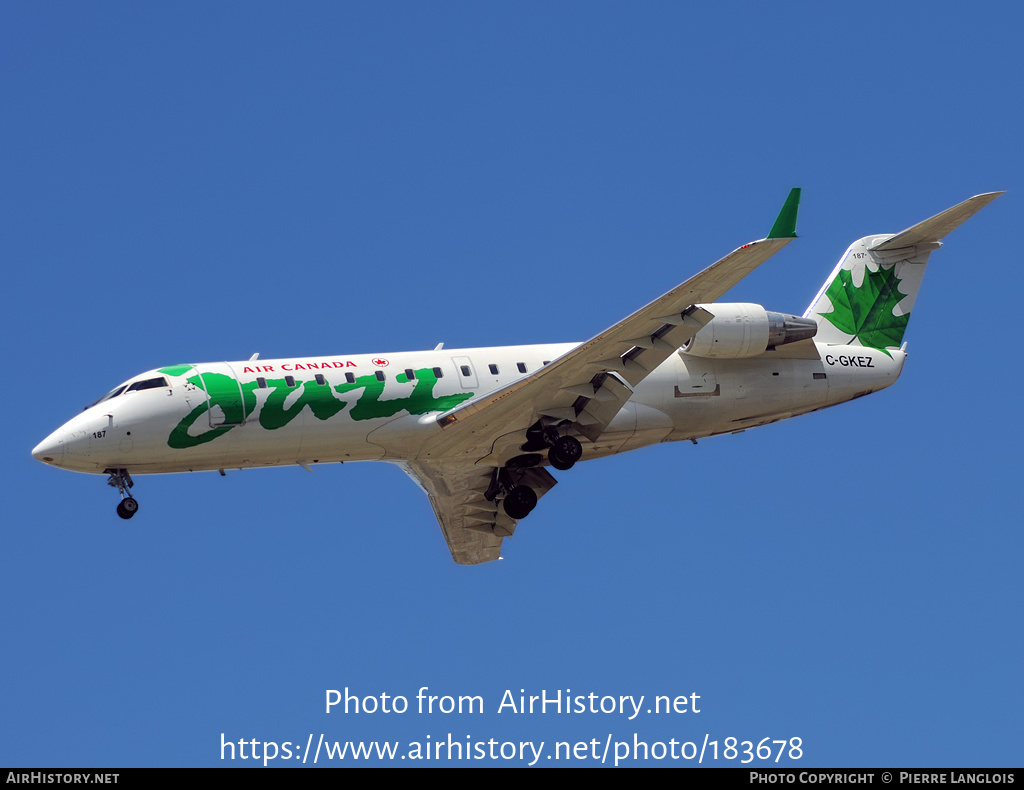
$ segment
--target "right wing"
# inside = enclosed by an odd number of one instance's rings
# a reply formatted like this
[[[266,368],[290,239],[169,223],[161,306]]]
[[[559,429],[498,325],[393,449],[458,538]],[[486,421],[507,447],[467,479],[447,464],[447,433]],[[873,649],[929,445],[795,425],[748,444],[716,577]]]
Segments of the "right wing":
[[[537,371],[499,389],[478,396],[436,417],[444,433],[430,441],[425,452],[428,458],[469,457],[482,465],[502,466],[521,442],[516,439],[543,417],[558,423],[571,423],[574,431],[595,442],[631,395],[633,388],[711,320],[712,314],[695,304],[713,302],[794,238],[799,189],[793,189],[769,237],[743,246],[626,318]],[[507,441],[497,442],[500,436],[508,437]]]

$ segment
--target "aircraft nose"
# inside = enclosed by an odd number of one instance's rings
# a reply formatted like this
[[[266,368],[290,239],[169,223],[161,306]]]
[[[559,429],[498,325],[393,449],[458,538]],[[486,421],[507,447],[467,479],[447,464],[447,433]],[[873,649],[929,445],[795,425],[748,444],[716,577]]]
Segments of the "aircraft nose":
[[[48,464],[59,465],[63,458],[64,450],[63,429],[59,429],[51,434],[36,446],[32,452],[32,456],[36,459]]]

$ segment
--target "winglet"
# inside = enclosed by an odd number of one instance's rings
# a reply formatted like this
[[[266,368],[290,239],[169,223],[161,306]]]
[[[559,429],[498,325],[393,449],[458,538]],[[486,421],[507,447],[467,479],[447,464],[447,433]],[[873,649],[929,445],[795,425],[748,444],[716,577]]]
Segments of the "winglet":
[[[801,191],[801,188],[792,188],[767,238],[769,239],[796,238],[796,224]]]

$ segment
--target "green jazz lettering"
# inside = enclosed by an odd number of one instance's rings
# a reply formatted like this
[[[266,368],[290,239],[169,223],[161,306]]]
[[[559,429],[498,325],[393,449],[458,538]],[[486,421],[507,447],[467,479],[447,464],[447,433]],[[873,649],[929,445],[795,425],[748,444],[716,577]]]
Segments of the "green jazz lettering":
[[[284,427],[308,407],[317,420],[328,420],[352,404],[349,415],[352,420],[366,420],[394,416],[404,411],[414,415],[435,411],[445,411],[472,397],[473,393],[460,393],[435,397],[432,392],[438,380],[431,368],[415,369],[415,382],[412,392],[406,397],[381,399],[386,385],[373,374],[357,377],[354,382],[333,386],[312,381],[298,381],[294,387],[288,387],[285,378],[267,380],[267,387],[270,391],[256,418],[262,429],[273,430]],[[238,396],[238,385],[232,377],[214,372],[188,377],[188,382],[206,393],[207,398],[180,421],[168,437],[168,445],[175,449],[190,448],[215,440],[240,424],[243,413],[249,420],[257,409],[258,382],[241,382],[241,403]],[[225,424],[194,435],[188,432],[212,406],[219,406],[233,424]],[[409,384],[408,379],[404,373],[395,376],[396,383]],[[360,391],[360,395],[354,399],[337,397]]]

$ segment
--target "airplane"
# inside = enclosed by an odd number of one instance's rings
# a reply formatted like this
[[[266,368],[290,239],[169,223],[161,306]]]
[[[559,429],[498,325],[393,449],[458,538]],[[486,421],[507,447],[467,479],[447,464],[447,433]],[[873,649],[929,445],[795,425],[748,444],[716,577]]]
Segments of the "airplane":
[[[172,365],[144,372],[118,386],[48,436],[31,451],[41,462],[74,471],[105,475],[122,497],[116,512],[126,520],[137,513],[133,475],[262,467],[376,460],[398,464],[426,493],[455,563],[470,565],[500,559],[502,543],[557,482],[547,467],[565,473],[578,462],[653,445],[739,432],[858,398],[890,386],[900,376],[906,357],[904,334],[930,254],[941,246],[940,240],[1003,192],[982,193],[899,233],[865,236],[849,246],[802,316],[773,312],[757,304],[717,302],[728,290],[795,238],[800,188],[791,190],[768,236],[744,245],[587,342],[463,349],[311,357]]]

